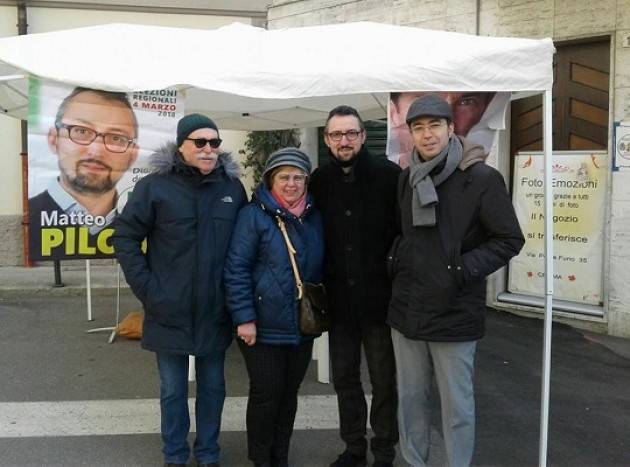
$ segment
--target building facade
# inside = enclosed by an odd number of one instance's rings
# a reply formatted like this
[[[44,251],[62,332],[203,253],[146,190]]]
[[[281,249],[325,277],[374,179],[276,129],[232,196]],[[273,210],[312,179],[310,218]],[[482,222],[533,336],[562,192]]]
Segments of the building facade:
[[[630,0],[603,0],[599,2],[578,0],[270,0],[222,0],[207,2],[163,0],[155,1],[112,0],[99,2],[42,0],[25,2],[0,0],[0,38],[18,34],[18,11],[23,7],[29,34],[113,22],[121,22],[201,28],[215,28],[236,21],[275,29],[357,21],[375,21],[408,26],[490,36],[537,38],[551,37],[557,47],[554,90],[554,151],[600,151],[607,164],[603,222],[598,225],[603,238],[601,252],[601,298],[597,304],[559,303],[555,312],[558,319],[614,335],[630,336],[630,236],[630,169],[615,166],[616,128],[626,122],[630,127]],[[21,122],[0,115],[0,133],[3,137],[4,170],[0,174],[0,265],[23,265],[22,215],[24,208],[22,196]],[[513,157],[519,152],[541,150],[541,129],[542,111],[540,95],[512,102],[507,131],[501,131],[489,162],[500,169],[510,185],[514,174]],[[521,313],[540,316],[542,308],[534,302],[514,300],[507,290],[508,271],[501,271],[490,278],[487,303]],[[309,153],[317,154],[317,130],[303,129],[302,143]],[[235,154],[242,146],[246,135],[236,132],[221,132]],[[362,45],[351,37],[338,47],[347,48],[348,62],[352,61],[352,49]],[[422,53],[411,44],[402,44],[409,49],[410,59],[421,59]]]
[[[601,300],[594,307],[577,302],[554,304],[555,316],[572,324],[620,336],[630,336],[630,287],[626,286],[630,278],[630,208],[630,172],[614,166],[616,126],[630,121],[630,0],[603,0],[599,2],[583,0],[361,0],[273,0],[268,12],[268,29],[358,21],[375,21],[407,26],[489,36],[536,38],[552,37],[557,49],[554,77],[554,151],[604,151],[600,155],[607,163],[604,221],[598,226],[603,236],[601,282]],[[500,132],[490,162],[501,170],[510,184],[514,168],[510,158],[520,151],[542,149],[542,113],[541,98],[537,96],[513,102],[507,129]],[[507,292],[507,271],[503,271],[490,278],[487,303],[525,314],[541,316],[540,300],[515,300]],[[352,48],[362,46],[349,38],[347,42],[338,46],[348,49],[348,60],[352,61]],[[422,50],[414,49],[414,44],[404,44],[409,49],[410,59],[421,59]]]

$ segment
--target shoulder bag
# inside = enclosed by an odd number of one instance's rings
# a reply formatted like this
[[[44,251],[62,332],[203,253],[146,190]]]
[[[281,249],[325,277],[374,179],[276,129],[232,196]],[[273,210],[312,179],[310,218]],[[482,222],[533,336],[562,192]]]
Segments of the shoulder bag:
[[[309,335],[316,335],[328,331],[330,326],[330,319],[329,314],[326,309],[327,305],[327,300],[324,285],[305,282],[302,282],[295,257],[296,252],[289,237],[283,220],[278,215],[276,218],[280,229],[286,243],[295,279],[298,292],[298,302],[299,328],[302,334]]]

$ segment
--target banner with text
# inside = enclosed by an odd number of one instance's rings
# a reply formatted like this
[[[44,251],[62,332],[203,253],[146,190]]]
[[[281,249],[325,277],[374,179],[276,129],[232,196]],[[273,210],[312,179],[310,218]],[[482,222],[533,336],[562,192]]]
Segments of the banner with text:
[[[34,260],[85,259],[112,257],[114,252],[109,240],[113,232],[111,225],[116,216],[123,208],[136,182],[151,171],[148,166],[149,156],[165,142],[175,139],[177,122],[184,112],[184,100],[182,94],[174,89],[125,93],[71,87],[59,83],[31,79],[29,86],[28,140],[30,257]]]
[[[605,203],[607,164],[607,154],[599,152],[553,153],[553,244],[554,266],[554,298],[597,305],[602,301],[603,235],[605,218]],[[520,224],[526,238],[526,243],[520,254],[510,262],[508,291],[512,292],[544,297],[545,256],[544,249],[544,158],[542,153],[521,153],[514,158],[513,201]]]

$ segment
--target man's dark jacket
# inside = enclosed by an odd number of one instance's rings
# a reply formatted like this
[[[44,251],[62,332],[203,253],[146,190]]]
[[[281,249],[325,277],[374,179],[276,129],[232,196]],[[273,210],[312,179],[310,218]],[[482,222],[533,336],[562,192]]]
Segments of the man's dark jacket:
[[[386,271],[386,255],[399,230],[396,221],[396,190],[400,167],[386,159],[373,157],[363,145],[349,175],[345,175],[342,168],[329,151],[330,163],[317,169],[312,175],[308,190],[313,194],[316,208],[322,213],[325,237],[324,281],[333,318],[338,323],[356,326],[361,323],[384,323],[391,294],[391,283]]]
[[[156,171],[138,182],[122,213],[117,217],[112,242],[126,278],[134,293],[143,303],[145,311],[142,345],[147,350],[203,356],[227,348],[231,339],[231,321],[224,306],[223,268],[229,242],[238,211],[246,201],[246,195],[238,176],[238,167],[227,154],[220,154],[215,170],[204,176],[197,169],[184,164],[174,143],[165,147],[153,156],[151,164]],[[147,255],[141,252],[141,241],[147,237]]]
[[[256,341],[263,344],[278,345],[297,345],[305,341],[312,340],[314,336],[305,336],[300,333],[298,319],[297,287],[286,243],[277,223],[276,216],[281,217],[286,225],[287,232],[296,251],[296,260],[302,282],[322,283],[323,233],[320,213],[313,209],[310,195],[307,195],[305,211],[299,218],[280,206],[266,187],[262,185],[256,190],[251,203],[240,210],[230,245],[224,273],[227,296],[227,307],[235,326],[255,320],[257,331]]]
[[[484,335],[486,288],[486,277],[508,263],[509,259],[517,254],[525,242],[502,176],[499,172],[483,163],[483,148],[469,144],[462,138],[464,152],[462,162],[446,181],[436,187],[439,201],[436,207],[436,227],[414,227],[412,219],[412,189],[409,183],[409,169],[405,169],[400,177],[398,194],[401,214],[402,236],[393,257],[393,291],[387,319],[388,324],[409,338],[431,341],[468,341],[480,339]]]

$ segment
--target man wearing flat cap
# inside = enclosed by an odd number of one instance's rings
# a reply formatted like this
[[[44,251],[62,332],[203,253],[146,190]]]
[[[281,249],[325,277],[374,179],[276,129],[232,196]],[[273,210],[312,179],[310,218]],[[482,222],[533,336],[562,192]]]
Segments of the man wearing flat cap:
[[[518,254],[524,241],[504,180],[499,172],[485,164],[484,148],[455,135],[451,108],[444,99],[435,94],[427,94],[414,101],[410,107],[406,119],[414,144],[409,166],[400,175],[398,190],[402,236],[391,253],[393,286],[387,321],[392,328],[392,339],[396,360],[399,407],[398,411],[401,453],[407,462],[415,467],[427,465],[430,447],[432,378],[436,379],[441,405],[443,434],[449,466],[470,466],[474,450],[475,435],[474,360],[477,341],[483,337],[487,276],[507,264],[510,258]]]
[[[246,201],[246,195],[239,178],[239,169],[228,153],[222,152],[218,128],[210,118],[200,114],[190,114],[179,120],[177,128],[177,140],[165,146],[152,156],[150,164],[155,171],[138,182],[122,213],[116,220],[112,243],[130,288],[142,303],[145,311],[142,347],[156,353],[160,382],[161,427],[164,459],[167,466],[185,466],[189,459],[190,451],[187,440],[190,424],[188,412],[188,356],[194,354],[196,367],[196,439],[194,445],[194,455],[199,466],[218,466],[219,456],[218,439],[225,396],[224,369],[224,354],[231,340],[231,320],[224,308],[223,268],[229,242],[238,211]],[[144,238],[147,243],[146,255],[141,249]]]

